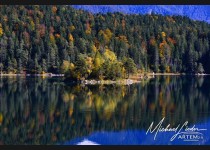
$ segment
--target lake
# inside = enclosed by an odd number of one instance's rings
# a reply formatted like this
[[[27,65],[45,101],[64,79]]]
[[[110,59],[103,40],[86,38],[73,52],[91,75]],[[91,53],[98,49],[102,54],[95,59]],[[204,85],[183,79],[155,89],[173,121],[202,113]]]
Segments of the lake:
[[[73,145],[86,140],[99,144],[106,145],[199,145],[210,145],[210,138],[210,76],[156,76],[155,78],[143,81],[141,83],[129,85],[79,85],[66,82],[61,78],[36,78],[29,77],[25,78],[21,77],[0,77],[0,144],[25,144],[29,145],[34,144],[56,144]],[[171,137],[177,132],[170,131],[157,133],[155,140],[154,138],[156,133],[147,132],[153,121],[153,129],[159,124],[162,119],[162,127],[166,128],[169,123],[171,128],[176,128],[180,129],[180,133],[175,139],[171,141]],[[186,132],[186,129],[194,129],[194,131],[190,130]]]

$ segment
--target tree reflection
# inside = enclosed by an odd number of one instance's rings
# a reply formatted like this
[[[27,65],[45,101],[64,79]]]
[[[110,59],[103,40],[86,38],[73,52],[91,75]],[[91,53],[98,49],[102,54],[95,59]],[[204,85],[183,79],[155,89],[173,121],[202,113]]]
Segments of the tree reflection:
[[[166,117],[166,122],[175,125],[182,123],[188,120],[191,123],[196,123],[207,117],[209,112],[209,101],[210,93],[208,92],[210,79],[206,77],[179,76],[175,77],[167,76],[160,76],[143,83],[128,86],[110,85],[95,85],[89,86],[73,85],[69,83],[64,83],[62,79],[50,78],[51,79],[33,78],[0,78],[0,141],[4,144],[52,144],[61,143],[76,137],[84,136],[97,131],[104,131],[134,129],[141,129],[146,130],[152,122],[159,122],[164,117]]]

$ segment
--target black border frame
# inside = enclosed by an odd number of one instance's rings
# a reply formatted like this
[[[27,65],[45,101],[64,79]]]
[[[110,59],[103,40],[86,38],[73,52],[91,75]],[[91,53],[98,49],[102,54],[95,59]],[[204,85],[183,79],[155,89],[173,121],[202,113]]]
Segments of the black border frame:
[[[210,7],[210,0],[50,0],[0,0],[0,5],[209,5]],[[166,145],[147,145],[149,146],[142,145],[130,146],[132,145],[120,146],[91,146],[85,145],[87,146],[77,146],[71,145],[73,146],[53,145],[4,145],[0,145],[0,150],[12,149],[12,150],[16,149],[25,150],[33,149],[37,150],[47,150],[45,149],[53,150],[62,149],[60,150],[83,149],[92,149],[90,150],[97,149],[128,149],[157,149],[161,150],[167,149],[165,150],[171,149],[169,150],[181,149],[190,150],[194,149],[196,150],[201,149],[206,150],[210,150],[210,145],[205,145],[197,146],[199,145],[190,146],[170,145],[172,146]]]
[[[208,0],[0,0],[0,5],[40,5],[77,5],[75,4],[82,5],[122,5],[164,5],[162,4],[167,5],[210,5],[210,1]]]

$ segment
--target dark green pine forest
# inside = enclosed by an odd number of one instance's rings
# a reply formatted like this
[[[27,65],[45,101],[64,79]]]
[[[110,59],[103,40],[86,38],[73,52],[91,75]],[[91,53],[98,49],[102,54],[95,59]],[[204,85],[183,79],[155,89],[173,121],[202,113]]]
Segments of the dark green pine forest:
[[[139,15],[118,13],[94,14],[81,10],[77,10],[69,6],[47,6],[31,5],[26,6],[4,5],[0,7],[0,65],[1,73],[62,73],[71,78],[78,79],[86,78],[103,79],[110,79],[127,78],[131,74],[137,72],[185,73],[210,73],[210,25],[205,22],[191,20],[187,17],[179,16],[163,16],[152,13],[151,15]]]

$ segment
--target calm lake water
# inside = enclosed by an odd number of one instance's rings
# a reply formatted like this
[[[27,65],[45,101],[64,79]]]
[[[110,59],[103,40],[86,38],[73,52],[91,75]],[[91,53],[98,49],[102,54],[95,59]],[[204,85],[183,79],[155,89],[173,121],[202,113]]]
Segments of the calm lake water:
[[[85,140],[88,140],[98,144],[107,145],[163,145],[175,145],[180,144],[193,145],[197,144],[206,145],[210,145],[210,76],[201,77],[189,76],[158,76],[150,80],[128,86],[111,85],[107,86],[100,85],[82,86],[64,82],[62,78],[44,78],[0,77],[0,144],[76,144]],[[169,123],[171,128],[177,127],[177,132],[158,132],[154,141],[155,132],[145,134],[153,121],[153,128],[164,118],[162,125],[165,129]],[[180,130],[180,134],[171,142],[170,138]],[[186,132],[186,126],[192,129],[198,128],[196,130]],[[185,127],[182,125],[188,121]]]

